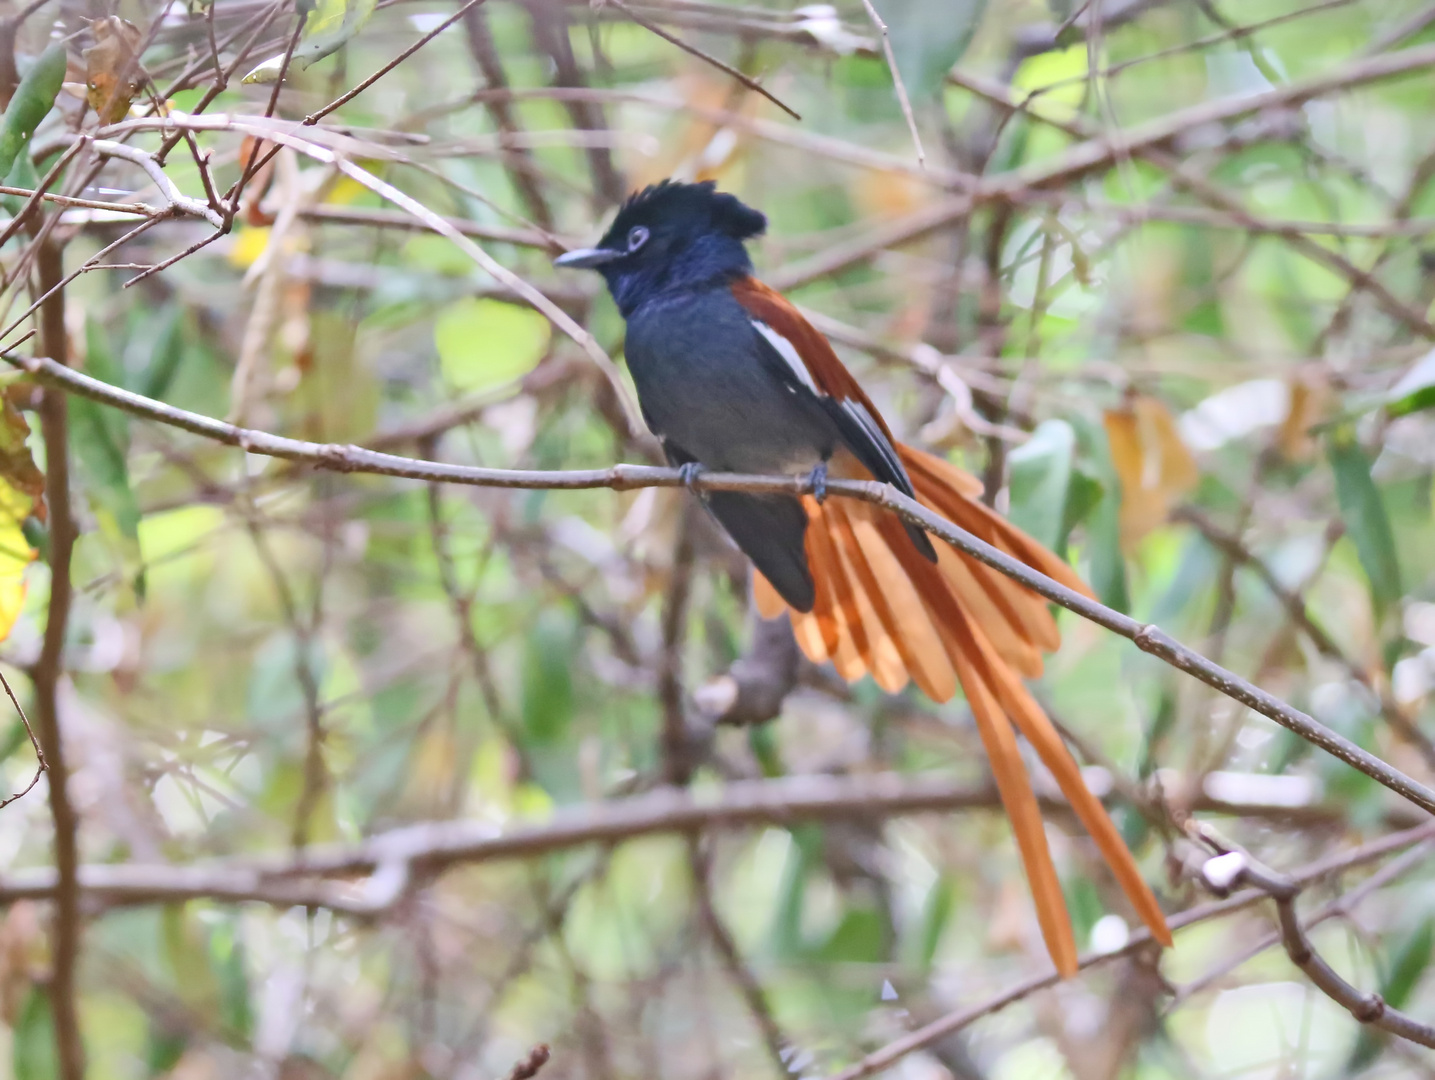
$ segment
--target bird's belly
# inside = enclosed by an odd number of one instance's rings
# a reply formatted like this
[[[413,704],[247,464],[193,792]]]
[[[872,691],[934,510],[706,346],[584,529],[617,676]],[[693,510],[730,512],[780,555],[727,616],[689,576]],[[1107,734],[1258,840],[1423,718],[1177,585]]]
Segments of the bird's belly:
[[[831,454],[836,443],[836,429],[821,408],[795,398],[786,388],[767,378],[727,377],[708,371],[697,377],[682,379],[638,380],[644,410],[657,434],[711,470],[767,474],[807,472]]]
[[[630,318],[626,357],[648,422],[676,455],[687,455],[712,470],[758,473],[797,473],[807,471],[831,454],[839,441],[836,425],[817,398],[805,390],[798,392],[763,360],[762,343],[750,317],[726,287],[705,293],[680,296],[670,301],[653,303]]]

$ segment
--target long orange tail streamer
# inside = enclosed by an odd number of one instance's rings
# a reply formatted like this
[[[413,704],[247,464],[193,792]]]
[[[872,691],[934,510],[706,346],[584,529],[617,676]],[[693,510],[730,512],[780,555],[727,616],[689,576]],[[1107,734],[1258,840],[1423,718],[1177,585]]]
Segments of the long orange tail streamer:
[[[967,697],[1016,838],[1045,942],[1061,975],[1069,976],[1078,969],[1075,940],[1035,796],[1015,739],[1018,730],[1034,748],[1096,844],[1136,912],[1160,944],[1171,946],[1171,935],[1156,900],[1102,804],[1087,789],[1077,765],[1053,725],[1021,681],[1041,674],[1043,654],[1059,646],[1059,631],[1044,599],[1011,579],[939,542],[936,566],[921,557],[894,516],[871,505],[837,498],[819,504],[810,497],[803,499],[809,520],[805,549],[817,590],[811,613],[790,612],[798,644],[813,662],[829,661],[850,682],[870,673],[881,688],[894,693],[911,681],[936,702],[949,700],[959,684]],[[941,459],[899,444],[898,449],[921,504],[1051,578],[1088,596],[1090,591],[1065,562],[977,501],[981,482]],[[756,600],[763,617],[773,618],[787,607],[768,582],[757,575]]]

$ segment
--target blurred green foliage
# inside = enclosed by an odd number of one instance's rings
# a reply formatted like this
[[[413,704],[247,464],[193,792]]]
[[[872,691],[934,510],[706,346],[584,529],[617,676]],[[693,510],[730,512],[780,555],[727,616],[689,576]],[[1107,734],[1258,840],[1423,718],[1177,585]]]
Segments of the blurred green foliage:
[[[833,339],[897,431],[1000,483],[995,505],[1074,564],[1104,603],[1162,627],[1427,782],[1431,756],[1387,722],[1392,709],[1428,740],[1435,678],[1435,425],[1423,333],[1290,238],[1306,236],[1430,319],[1434,84],[1425,70],[1186,130],[1162,151],[1246,209],[1232,214],[1131,151],[792,290],[796,301],[854,330]],[[311,843],[349,845],[389,829],[455,820],[521,828],[652,789],[662,778],[664,636],[684,492],[501,492],[324,473],[222,447],[75,398],[69,403],[79,539],[64,711],[86,862],[214,866],[289,858],[301,813]],[[500,1077],[538,1041],[555,1047],[545,1076],[778,1076],[729,954],[701,917],[692,859],[708,859],[713,905],[803,1076],[823,1077],[943,1011],[985,1000],[1046,965],[1006,823],[983,810],[650,837],[447,871],[376,917],[221,898],[91,911],[79,974],[90,1071],[97,1080],[239,1076]],[[598,235],[611,206],[599,183],[604,160],[626,189],[667,175],[712,176],[771,217],[754,259],[769,277],[947,199],[938,169],[991,177],[1068,160],[1077,121],[1113,140],[1151,120],[1341,69],[1371,51],[1429,45],[1430,25],[1391,43],[1418,3],[1091,4],[1111,22],[1095,35],[1072,5],[879,0],[934,168],[920,171],[864,8],[661,3],[641,14],[755,76],[804,115],[785,138],[746,122],[787,123],[724,77],[608,8],[492,0],[334,114],[355,160],[434,210],[495,236],[536,224],[575,244]],[[363,215],[395,208],[315,162],[284,152],[254,219],[175,266],[125,289],[126,269],[81,274],[65,291],[73,351],[88,375],[205,415],[230,416],[240,357],[255,363],[244,423],[281,434],[502,468],[595,468],[642,457],[589,358],[442,240]],[[1286,871],[1409,823],[1379,786],[1135,649],[1063,613],[1064,642],[1037,687],[1088,763],[1114,774],[1114,817],[1172,912],[1207,898],[1166,871],[1179,839],[1169,810],[1189,810]],[[1245,955],[1270,930],[1267,910],[1184,929],[1159,969],[1175,999],[1120,962],[1017,1004],[892,1072],[907,1077],[1422,1076],[1418,1052],[1371,1034],[1309,986],[1277,948]],[[985,761],[965,710],[806,670],[771,725],[712,730],[691,695],[746,654],[752,630],[744,568],[701,516],[674,668],[700,752],[694,790],[716,799],[729,780],[892,772],[984,783]],[[1421,863],[1318,930],[1315,942],[1338,970],[1416,1016],[1433,1017],[1431,869]],[[277,114],[298,121],[387,63],[455,6],[320,4]],[[0,919],[0,1076],[55,1077],[43,905],[20,901]],[[541,241],[479,240],[496,258],[546,291],[621,360],[623,323],[597,282],[557,274]],[[1048,829],[1083,947],[1127,914],[1084,834],[1057,812]],[[211,9],[222,41],[255,13],[240,0],[168,8],[144,61],[160,88],[207,45]],[[49,822],[42,787],[0,813],[0,880],[49,863]],[[1160,432],[1138,429],[1134,452],[1113,446],[1106,420],[1148,402],[1195,464],[1195,484],[1166,483]],[[2,658],[25,703],[50,591],[42,561]],[[155,264],[204,235],[194,223],[166,222],[114,257]],[[120,236],[115,223],[70,217],[63,226],[68,271]],[[1026,112],[994,107],[944,78],[953,64],[1031,96]],[[110,161],[85,196],[156,199],[139,170]],[[263,115],[272,89],[234,78],[205,111]],[[34,771],[22,727],[0,728],[0,772],[17,789]],[[239,136],[202,132],[220,194],[238,179]],[[165,171],[185,194],[203,197],[199,168],[180,143]],[[281,53],[295,24],[278,19],[236,74]],[[1250,560],[1300,601],[1326,645],[1297,624]],[[483,33],[514,93],[484,95]],[[49,8],[21,33],[22,61],[45,47]],[[9,182],[26,187],[55,160],[20,157]],[[1207,538],[1177,507],[1193,506],[1244,553]],[[935,349],[953,378],[904,361],[920,343]],[[64,95],[33,144],[68,130]],[[121,13],[146,28],[162,9],[125,0]],[[167,95],[173,109],[197,109],[205,83]],[[11,274],[31,238],[22,230],[0,252]],[[1310,899],[1311,909],[1362,879],[1354,872]],[[1153,483],[1122,490],[1125,465]],[[538,33],[563,14],[567,37]],[[26,307],[21,273],[6,299]]]

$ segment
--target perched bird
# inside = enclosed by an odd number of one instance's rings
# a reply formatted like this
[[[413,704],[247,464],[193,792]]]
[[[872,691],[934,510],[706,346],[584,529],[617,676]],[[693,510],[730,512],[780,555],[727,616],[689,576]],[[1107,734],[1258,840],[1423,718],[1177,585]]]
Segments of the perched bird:
[[[849,682],[869,673],[884,690],[897,693],[911,680],[936,703],[950,699],[960,684],[971,707],[1020,850],[1046,945],[1063,976],[1077,970],[1076,945],[1035,796],[1017,745],[1018,730],[1034,747],[1098,846],[1124,892],[1157,941],[1172,943],[1162,912],[1122,839],[1048,718],[1020,680],[1040,675],[1043,653],[1059,646],[1059,631],[1043,597],[869,503],[823,498],[826,476],[881,480],[1000,549],[1075,590],[1091,595],[1069,565],[979,502],[982,483],[940,458],[901,444],[824,337],[782,296],[756,279],[744,242],[765,231],[766,217],[713,185],[665,181],[631,196],[597,246],[561,255],[556,264],[601,272],[627,325],[626,354],[646,422],[690,483],[700,469],[761,474],[811,474],[815,495],[801,497],[708,491],[700,497],[755,567],[755,599],[762,616],[772,618],[788,610],[799,646],[814,662],[830,661]]]

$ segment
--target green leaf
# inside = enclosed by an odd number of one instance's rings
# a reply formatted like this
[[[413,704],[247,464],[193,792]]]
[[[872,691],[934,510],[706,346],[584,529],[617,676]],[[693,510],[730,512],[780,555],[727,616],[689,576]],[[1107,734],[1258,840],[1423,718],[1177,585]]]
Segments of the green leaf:
[[[522,377],[534,368],[546,353],[551,335],[551,328],[546,318],[534,310],[495,300],[466,298],[447,307],[439,315],[433,332],[444,375],[457,390],[471,392],[495,389]]]
[[[1392,1007],[1399,1009],[1406,1005],[1430,963],[1435,942],[1435,920],[1428,916],[1398,947],[1388,973],[1382,982],[1380,992],[1382,998]],[[1375,1061],[1386,1038],[1364,1025],[1342,1075],[1354,1075]]]
[[[39,178],[30,155],[26,153],[17,154],[14,164],[9,173],[4,179],[4,186],[33,190],[38,187]],[[15,195],[6,195],[0,198],[0,202],[11,215],[18,215],[28,200],[24,197]]]
[[[189,905],[173,904],[164,907],[161,918],[161,940],[165,962],[176,986],[183,988],[187,1007],[194,1015],[210,1019],[217,1015],[220,992],[218,981],[213,970],[207,933]]]
[[[318,0],[307,17],[302,38],[295,50],[292,62],[298,65],[301,70],[330,55],[350,40],[365,24],[375,9],[376,0]]]
[[[1401,945],[1397,952],[1388,975],[1381,985],[1381,996],[1392,1006],[1402,1009],[1409,1000],[1430,962],[1432,957],[1432,948],[1435,944],[1435,918],[1427,917],[1421,924]]]
[[[1425,410],[1435,406],[1435,385],[1429,385],[1420,388],[1391,402],[1387,406],[1387,412],[1393,417],[1398,417]]]
[[[790,961],[807,956],[810,952],[802,933],[802,918],[806,900],[808,882],[811,871],[821,864],[822,829],[814,825],[802,825],[789,830],[792,841],[783,869],[773,914],[771,948],[774,960]]]
[[[1066,881],[1064,888],[1067,906],[1074,932],[1078,941],[1087,941],[1097,920],[1102,916],[1104,910],[1100,896],[1093,882],[1082,875]]]
[[[61,88],[67,68],[66,48],[62,42],[55,42],[46,49],[22,78],[0,122],[0,176],[9,176],[17,157],[28,144],[36,128],[50,111]]]
[[[1348,426],[1334,431],[1327,453],[1335,476],[1337,498],[1343,523],[1355,545],[1360,562],[1368,577],[1373,602],[1377,612],[1382,612],[1403,595],[1392,529],[1383,499],[1370,474],[1371,463]]]
[[[1128,612],[1130,604],[1125,564],[1120,545],[1120,487],[1111,459],[1108,439],[1104,426],[1084,420],[1077,423],[1079,443],[1104,491],[1086,516],[1086,554],[1089,565],[1089,583],[1103,603],[1117,611]],[[1088,489],[1081,497],[1089,498],[1091,493]]]
[[[887,25],[898,70],[912,98],[930,98],[940,89],[947,73],[963,56],[979,25],[986,8],[986,0],[874,0],[874,5]]]
[[[1057,552],[1064,555],[1070,532],[1079,524],[1083,523],[1100,503],[1106,492],[1106,485],[1078,462],[1073,466],[1067,497]]]
[[[232,915],[213,925],[208,939],[213,968],[219,985],[219,1013],[221,1028],[231,1036],[246,1042],[252,1037],[253,1017],[243,941],[240,935],[240,920]]]
[[[817,954],[817,959],[832,963],[875,963],[884,959],[887,930],[881,913],[876,907],[850,907]]]
[[[303,33],[289,60],[290,69],[303,70],[337,51],[361,29],[376,8],[375,0],[304,0],[296,6],[300,14],[306,16]],[[281,53],[262,62],[243,77],[244,84],[271,83],[277,80],[285,56]]]
[[[576,640],[571,622],[555,613],[546,613],[529,634],[524,655],[522,679],[522,719],[525,732],[533,745],[548,746],[559,741],[568,730],[574,709],[571,663]]]
[[[1022,100],[1031,95],[1029,106],[1034,114],[1059,121],[1068,121],[1079,114],[1085,99],[1084,84],[1088,81],[1089,59],[1086,43],[1079,41],[1064,48],[1043,50],[1022,60],[1012,79],[1012,88]]]
[[[148,1076],[157,1077],[168,1074],[179,1061],[188,1045],[188,1039],[184,1034],[167,1028],[155,1020],[151,1018],[146,1036],[145,1059]]]
[[[952,912],[955,900],[955,888],[951,879],[943,875],[936,881],[928,893],[923,907],[919,945],[919,963],[924,968],[930,968]]]
[[[75,395],[70,404],[75,448],[80,464],[88,481],[87,494],[102,530],[118,547],[127,577],[132,580],[137,596],[143,600],[145,587],[138,533],[141,512],[130,482],[127,463],[129,428],[126,414]],[[90,375],[112,385],[123,385],[121,374],[109,351],[103,328],[94,322],[88,322],[86,366]]]
[[[771,724],[758,724],[747,727],[747,744],[758,763],[764,776],[770,778],[781,776],[784,772],[779,743],[775,735]]]
[[[153,346],[150,360],[138,379],[138,392],[153,399],[162,400],[179,368],[185,352],[185,329],[183,308],[176,304],[170,311],[161,328]]]
[[[26,1080],[52,1080],[60,1075],[55,1049],[55,1040],[52,1011],[47,993],[41,987],[31,986],[20,1009],[14,1029],[12,1056],[14,1076]]]
[[[1386,412],[1393,417],[1403,416],[1435,406],[1435,351],[1431,351],[1411,366],[1386,395]]]
[[[17,719],[0,736],[0,764],[6,761],[23,745],[29,745],[29,740],[22,722]]]
[[[1075,432],[1069,423],[1062,420],[1047,420],[1039,425],[1028,441],[1009,455],[1010,467],[1011,521],[1049,549],[1058,550],[1062,540],[1076,444]]]

